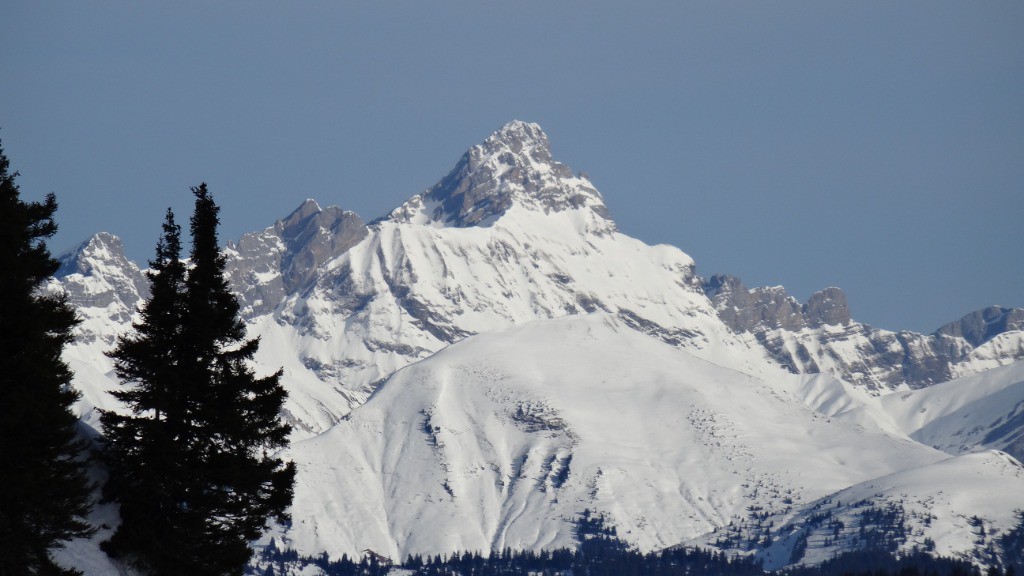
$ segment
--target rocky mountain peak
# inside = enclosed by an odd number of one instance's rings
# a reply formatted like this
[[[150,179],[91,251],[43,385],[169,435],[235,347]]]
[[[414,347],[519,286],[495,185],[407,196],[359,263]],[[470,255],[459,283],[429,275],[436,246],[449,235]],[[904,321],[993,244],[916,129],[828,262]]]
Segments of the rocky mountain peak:
[[[335,206],[323,208],[314,200],[307,199],[289,215],[263,231],[244,235],[237,243],[229,243],[226,251],[229,256],[227,270],[232,285],[240,297],[244,315],[251,316],[270,312],[287,296],[303,289],[319,274],[324,263],[342,254],[367,236],[368,230],[362,219],[355,213]]]
[[[129,322],[136,309],[137,304],[149,295],[149,282],[139,267],[125,256],[121,238],[106,232],[100,232],[58,258],[61,265],[55,276],[61,283],[70,303],[80,311],[92,309],[98,310],[119,323]]]
[[[547,163],[553,163],[548,137],[539,125],[535,123],[514,120],[509,122],[493,133],[478,147],[485,151],[494,152],[506,149],[515,154],[527,154],[534,162]]]
[[[846,296],[840,288],[834,287],[829,287],[811,295],[808,300],[802,307],[802,312],[807,322],[812,326],[829,325],[848,325],[851,321],[851,316]]]
[[[426,192],[411,199],[388,216],[393,221],[459,227],[488,225],[515,205],[545,213],[588,208],[591,215],[590,232],[609,232],[615,229],[601,195],[585,177],[575,175],[569,167],[553,159],[547,135],[537,124],[519,121],[511,121],[466,152],[451,172]]]
[[[763,287],[749,289],[737,278],[731,275],[717,274],[703,282],[703,290],[713,304],[720,318],[735,331],[752,332],[777,329],[799,330],[805,327],[817,327],[825,325],[847,325],[852,321],[845,293],[840,288],[830,287],[811,295],[807,302],[802,305],[781,286]]]
[[[58,257],[61,266],[55,276],[60,277],[76,273],[87,274],[98,267],[104,267],[104,264],[120,267],[129,263],[124,254],[123,244],[120,238],[107,232],[99,232],[69,251]]]
[[[290,293],[300,289],[315,275],[321,265],[330,259],[343,253],[367,236],[368,230],[362,219],[355,213],[333,205],[323,210],[314,200],[307,200],[287,218],[275,226],[287,248],[282,257],[282,273],[286,290]]]
[[[282,220],[282,224],[286,228],[293,226],[309,217],[322,212],[320,205],[313,199],[306,199],[303,203],[290,214]]]
[[[963,338],[973,346],[980,346],[994,337],[1005,332],[1024,330],[1024,309],[1018,308],[1009,309],[996,306],[992,306],[973,312],[954,322],[949,323],[939,328],[934,334]]]

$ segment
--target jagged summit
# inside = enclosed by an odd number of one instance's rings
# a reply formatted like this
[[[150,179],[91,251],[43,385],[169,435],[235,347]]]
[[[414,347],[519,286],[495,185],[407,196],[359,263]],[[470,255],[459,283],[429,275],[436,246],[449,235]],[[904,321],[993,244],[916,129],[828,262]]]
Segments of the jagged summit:
[[[79,316],[88,320],[79,329],[78,338],[87,341],[100,335],[110,341],[115,330],[109,330],[102,326],[109,317],[119,322],[129,322],[136,311],[138,302],[149,295],[149,283],[140,268],[125,256],[121,238],[106,232],[99,232],[59,257],[60,267],[54,276],[68,300],[78,310]],[[97,317],[98,325],[94,326],[88,321],[90,317]]]
[[[936,335],[944,335],[962,338],[974,346],[979,346],[1008,331],[1024,330],[1024,309],[1018,308],[1005,308],[998,306],[992,306],[970,313],[959,320],[944,325],[935,332]]]
[[[490,135],[484,142],[484,146],[492,146],[497,142],[502,142],[513,148],[520,146],[529,146],[533,147],[542,154],[546,154],[546,158],[540,158],[541,161],[551,162],[550,148],[548,137],[539,124],[517,120],[512,120]]]
[[[304,202],[283,220],[286,222],[295,221],[303,219],[323,211],[317,200],[308,197]],[[330,207],[331,210],[338,208],[336,207]]]
[[[127,260],[124,254],[123,243],[119,237],[107,232],[98,232],[58,257],[61,266],[55,275],[59,278],[76,273],[87,274],[94,268],[104,262],[120,263]]]
[[[511,121],[466,152],[451,172],[425,193],[415,196],[389,215],[390,221],[458,227],[489,225],[514,206],[545,213],[586,209],[590,218],[586,229],[593,232],[613,232],[615,228],[600,194],[585,177],[574,175],[569,167],[553,159],[547,135],[537,124],[520,121]]]
[[[304,289],[316,276],[325,262],[344,253],[368,235],[368,228],[358,215],[335,206],[323,208],[314,200],[307,199],[289,215],[263,231],[244,235],[237,243],[229,242],[226,251],[229,257],[227,271],[233,286],[240,296],[243,306],[243,316],[253,316],[270,312],[286,297]]]
[[[802,305],[781,286],[748,289],[736,276],[718,274],[703,282],[703,288],[724,322],[735,330],[743,332],[775,329],[798,330],[808,327],[816,328],[825,325],[846,326],[852,321],[845,293],[840,288],[830,287],[812,294],[806,303]]]

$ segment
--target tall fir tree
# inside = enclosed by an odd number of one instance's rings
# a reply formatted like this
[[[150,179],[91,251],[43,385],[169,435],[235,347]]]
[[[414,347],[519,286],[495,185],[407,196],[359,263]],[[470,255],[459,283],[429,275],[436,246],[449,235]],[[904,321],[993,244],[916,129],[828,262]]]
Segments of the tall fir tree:
[[[52,193],[42,203],[21,201],[15,173],[9,173],[9,161],[0,147],[0,329],[0,432],[0,558],[0,575],[43,574],[77,574],[72,570],[62,569],[50,558],[50,550],[73,538],[92,533],[84,518],[90,510],[91,488],[81,456],[85,445],[77,434],[78,419],[71,409],[79,394],[70,385],[72,373],[61,357],[63,347],[72,340],[72,329],[77,323],[74,312],[63,297],[43,294],[42,287],[60,266],[51,256],[45,242],[58,229],[53,219],[58,206]]]
[[[249,365],[258,347],[259,339],[246,339],[245,327],[225,276],[225,259],[218,246],[219,209],[204,184],[192,190],[197,199],[191,223],[192,251],[187,270],[176,255],[181,246],[170,214],[151,274],[153,291],[134,334],[122,338],[113,353],[120,377],[131,387],[118,396],[132,410],[132,416],[105,415],[113,430],[107,439],[112,470],[120,477],[112,488],[123,506],[122,526],[107,545],[108,551],[137,563],[153,574],[186,574],[209,575],[241,574],[250,556],[249,541],[259,536],[272,516],[286,522],[295,474],[294,465],[271,455],[286,444],[290,428],[278,418],[286,393],[280,383],[281,372],[258,379]]]
[[[271,452],[286,445],[290,427],[279,420],[279,414],[287,393],[280,383],[281,371],[263,378],[257,378],[248,365],[260,345],[258,338],[247,340],[236,297],[230,291],[225,272],[226,260],[218,244],[219,209],[204,183],[192,190],[196,197],[194,213],[190,222],[192,243],[191,264],[186,284],[186,356],[190,362],[188,380],[201,388],[202,401],[196,404],[194,425],[199,432],[193,454],[201,459],[196,467],[201,484],[194,494],[197,509],[208,511],[197,550],[210,574],[240,574],[251,553],[247,543],[260,535],[271,516],[285,522],[292,498],[295,466],[272,456]]]
[[[185,425],[180,365],[182,329],[185,315],[184,294],[186,270],[181,258],[181,228],[175,223],[173,211],[168,209],[154,260],[149,261],[150,298],[141,309],[140,320],[133,325],[133,331],[119,337],[117,347],[108,354],[113,359],[117,376],[127,387],[112,394],[132,411],[130,415],[106,410],[102,415],[106,449],[104,455],[111,474],[105,489],[105,497],[120,501],[121,526],[103,547],[110,555],[159,573],[171,570],[177,563],[184,545],[181,528],[188,507],[181,479],[189,474],[183,457],[188,435]]]

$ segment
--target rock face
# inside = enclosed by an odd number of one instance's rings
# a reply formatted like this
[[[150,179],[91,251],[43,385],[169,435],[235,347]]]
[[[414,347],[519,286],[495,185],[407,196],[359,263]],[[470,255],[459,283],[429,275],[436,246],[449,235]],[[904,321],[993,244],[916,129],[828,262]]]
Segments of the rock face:
[[[239,295],[244,316],[251,318],[272,312],[286,297],[306,289],[326,262],[342,254],[368,236],[368,229],[357,214],[333,206],[323,210],[314,200],[307,200],[290,215],[261,232],[244,235],[237,243],[229,243],[226,249],[228,256],[227,272],[232,285]]]
[[[989,308],[969,314],[960,320],[946,325],[930,335],[882,330],[852,320],[845,294],[838,288],[828,288],[812,295],[802,306],[781,287],[747,288],[736,277],[716,274],[702,284],[705,293],[711,300],[720,318],[735,331],[753,335],[773,358],[793,373],[826,373],[863,386],[879,394],[902,387],[921,388],[1024,358],[1024,309]]]
[[[125,258],[122,241],[112,234],[101,232],[59,258],[60,266],[55,276],[62,281],[70,302],[78,308],[109,308],[113,306],[117,321],[126,321],[134,312],[134,306],[140,299],[148,296],[148,281],[137,265]],[[84,282],[86,278],[103,281],[99,282]]]
[[[392,221],[410,223],[434,223],[458,227],[485,225],[504,214],[514,203],[544,212],[556,212],[587,208],[599,217],[594,231],[613,232],[616,228],[599,193],[584,176],[575,176],[568,166],[553,160],[547,136],[537,124],[513,121],[494,133],[481,144],[473,147],[463,156],[453,170],[428,191],[413,198],[389,216]]]
[[[754,332],[780,328],[793,331],[809,327],[815,328],[824,325],[848,325],[851,320],[845,294],[839,288],[828,288],[812,295],[806,304],[801,305],[780,286],[747,289],[738,278],[728,275],[715,275],[703,282],[704,292],[712,301],[721,319],[734,330],[742,332]]]
[[[802,312],[810,326],[833,325],[847,325],[852,321],[845,293],[840,288],[830,287],[810,295],[807,303],[803,305]]]
[[[79,340],[92,340],[99,338],[111,343],[116,330],[112,327],[130,323],[137,312],[137,307],[149,294],[149,282],[139,267],[125,257],[121,240],[112,234],[100,232],[70,251],[59,257],[60,267],[55,275],[56,282],[49,289],[63,291],[83,321],[76,334]]]
[[[981,346],[999,335],[1007,332],[1024,330],[1024,309],[1010,309],[993,306],[968,314],[959,320],[940,327],[934,334],[962,338],[975,347]]]

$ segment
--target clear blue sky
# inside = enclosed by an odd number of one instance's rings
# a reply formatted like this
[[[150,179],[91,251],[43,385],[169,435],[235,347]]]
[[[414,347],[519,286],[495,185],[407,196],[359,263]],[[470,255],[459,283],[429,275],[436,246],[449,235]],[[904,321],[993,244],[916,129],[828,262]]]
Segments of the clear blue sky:
[[[222,240],[264,228],[310,197],[376,218],[440,179],[469,147],[512,118],[539,122],[551,137],[555,158],[587,173],[600,189],[622,231],[650,243],[671,243],[695,257],[700,273],[732,272],[751,286],[783,284],[799,299],[830,284],[846,289],[855,318],[883,328],[927,331],[985,305],[1024,306],[1024,2],[489,2],[58,2],[13,0],[0,9],[0,138],[27,198],[57,193],[61,231],[51,246],[58,252],[103,229],[123,237],[130,257],[142,262],[151,255],[165,206],[173,206],[183,219],[191,212],[190,186],[206,180],[223,210]]]

